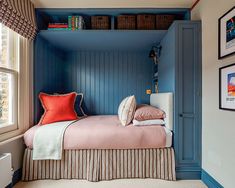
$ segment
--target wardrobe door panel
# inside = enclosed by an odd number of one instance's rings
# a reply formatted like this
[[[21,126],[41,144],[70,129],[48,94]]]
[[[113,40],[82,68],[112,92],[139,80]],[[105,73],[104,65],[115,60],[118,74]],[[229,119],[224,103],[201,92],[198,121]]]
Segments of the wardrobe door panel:
[[[198,56],[200,55],[199,38],[199,24],[179,24],[178,31],[179,45],[178,74],[178,105],[178,120],[179,134],[178,132],[179,140],[178,146],[179,165],[182,166],[200,167],[201,162],[200,155],[201,150],[200,143],[200,125],[199,121],[200,115],[200,106],[201,100],[199,94],[201,89],[200,79],[198,79],[198,74],[200,74],[200,64]]]
[[[158,80],[159,82],[159,92],[173,92],[174,96],[174,139],[173,146],[175,151],[177,179],[200,179],[201,175],[201,27],[200,21],[175,21],[161,42],[162,48],[160,59],[160,63],[158,64],[159,76]]]

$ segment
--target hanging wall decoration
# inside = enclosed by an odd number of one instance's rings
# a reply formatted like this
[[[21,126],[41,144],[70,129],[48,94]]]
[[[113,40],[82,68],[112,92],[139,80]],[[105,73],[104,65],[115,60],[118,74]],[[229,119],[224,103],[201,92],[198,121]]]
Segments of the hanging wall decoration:
[[[230,55],[235,53],[235,7],[234,7],[231,9],[221,17],[219,19],[219,23],[218,21],[219,27],[219,49],[219,56],[218,54],[219,59]]]
[[[231,64],[233,65],[230,65],[220,68],[219,73],[219,78],[220,85],[219,83],[220,89],[220,95],[219,108],[225,110],[231,110],[235,111],[235,64]]]

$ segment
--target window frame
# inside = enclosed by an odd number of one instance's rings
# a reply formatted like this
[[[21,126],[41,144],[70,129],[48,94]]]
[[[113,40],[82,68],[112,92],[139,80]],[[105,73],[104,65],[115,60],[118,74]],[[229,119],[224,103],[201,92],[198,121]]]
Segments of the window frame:
[[[8,50],[6,51],[10,54],[7,54],[7,63],[9,66],[4,67],[0,67],[0,72],[4,73],[9,74],[12,76],[12,83],[10,84],[10,88],[12,92],[12,98],[10,98],[12,106],[12,118],[13,123],[11,124],[6,124],[5,126],[1,127],[0,128],[0,135],[6,133],[10,131],[17,130],[18,128],[18,122],[19,110],[18,106],[19,102],[18,94],[19,96],[18,83],[18,78],[20,62],[19,59],[20,41],[20,37],[15,32],[8,28],[7,27],[7,31],[8,47],[7,45]],[[11,63],[14,66],[10,66]]]
[[[13,109],[12,114],[13,112],[13,124],[9,124],[5,126],[1,127],[0,128],[0,135],[4,133],[6,133],[10,131],[17,130],[18,128],[18,114],[19,116],[18,109],[18,72],[16,70],[0,67],[0,72],[6,73],[12,75],[13,80],[11,81],[13,82],[11,88],[13,91],[13,102],[12,100]]]
[[[9,128],[9,130],[5,130],[0,132],[0,144],[8,140],[11,140],[21,135],[33,125],[33,53],[33,47],[34,49],[33,41],[27,39],[19,35],[15,35],[15,33],[9,32],[14,35],[16,40],[10,40],[9,43],[14,49],[11,53],[15,54],[12,58],[16,58],[9,60],[16,61],[17,59],[17,66],[10,68],[10,74],[14,74],[15,86],[16,93],[15,97],[17,100],[17,107],[15,108],[17,111],[17,126]],[[8,68],[2,66],[1,69],[8,72]],[[15,46],[13,46],[17,44],[18,47]]]

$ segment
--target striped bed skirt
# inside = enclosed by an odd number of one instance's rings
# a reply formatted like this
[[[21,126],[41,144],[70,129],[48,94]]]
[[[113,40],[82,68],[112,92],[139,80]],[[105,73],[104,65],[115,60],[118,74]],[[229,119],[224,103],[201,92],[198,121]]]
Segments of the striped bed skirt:
[[[107,149],[109,150],[101,149],[71,150],[64,150],[62,160],[32,160],[32,156],[33,150],[26,148],[24,154],[23,165],[22,180],[27,181],[47,179],[83,179],[94,182],[102,180],[122,179],[131,178],[148,178],[170,180],[176,180],[174,151],[173,148],[153,149]]]

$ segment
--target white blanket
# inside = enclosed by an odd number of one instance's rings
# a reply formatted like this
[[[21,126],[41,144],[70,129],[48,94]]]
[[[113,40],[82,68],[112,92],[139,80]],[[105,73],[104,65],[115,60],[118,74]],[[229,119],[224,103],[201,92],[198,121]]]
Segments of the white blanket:
[[[63,148],[63,141],[64,133],[67,127],[73,123],[75,121],[64,121],[62,122],[58,122],[41,126],[36,132],[34,137],[33,146],[33,160],[61,160],[62,156]]]

